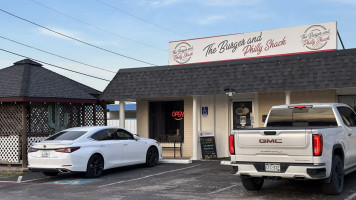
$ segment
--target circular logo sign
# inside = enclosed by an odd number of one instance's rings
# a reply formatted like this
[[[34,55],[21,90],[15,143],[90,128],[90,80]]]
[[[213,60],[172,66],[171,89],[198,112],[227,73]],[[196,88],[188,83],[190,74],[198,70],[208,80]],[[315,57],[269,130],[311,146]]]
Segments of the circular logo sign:
[[[330,29],[326,29],[324,26],[318,25],[313,25],[308,28],[301,37],[302,37],[302,41],[303,45],[304,46],[311,50],[318,50],[324,47],[330,39],[330,34],[331,36]]]
[[[193,47],[186,42],[182,42],[178,44],[173,51],[173,58],[177,63],[184,64],[188,62],[193,54]]]

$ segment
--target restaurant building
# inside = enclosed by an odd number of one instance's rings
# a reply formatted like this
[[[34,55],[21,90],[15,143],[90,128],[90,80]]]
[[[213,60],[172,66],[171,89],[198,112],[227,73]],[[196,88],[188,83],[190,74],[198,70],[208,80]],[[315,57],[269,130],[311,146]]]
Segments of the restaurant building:
[[[165,66],[125,69],[119,71],[100,97],[102,100],[119,101],[123,106],[125,101],[137,101],[137,133],[141,136],[153,138],[163,143],[171,143],[175,141],[182,141],[183,157],[194,159],[202,159],[200,139],[201,133],[207,133],[214,136],[215,140],[217,157],[228,157],[228,135],[233,128],[256,127],[264,126],[262,120],[273,105],[287,104],[291,103],[338,102],[346,103],[354,107],[356,102],[356,49],[337,50],[337,36],[336,22],[327,23],[258,32],[180,41],[170,43],[170,57],[169,66]],[[163,156],[169,156],[173,154],[172,149],[164,149]]]

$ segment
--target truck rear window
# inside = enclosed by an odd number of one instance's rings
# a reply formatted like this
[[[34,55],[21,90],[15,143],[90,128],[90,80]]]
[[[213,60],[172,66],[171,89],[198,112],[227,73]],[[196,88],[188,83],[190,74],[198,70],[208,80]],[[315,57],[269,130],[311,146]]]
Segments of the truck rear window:
[[[293,127],[299,127],[322,126],[337,126],[337,124],[332,108],[317,108],[312,108],[276,108],[271,110],[267,123],[267,127],[282,127],[286,126]]]

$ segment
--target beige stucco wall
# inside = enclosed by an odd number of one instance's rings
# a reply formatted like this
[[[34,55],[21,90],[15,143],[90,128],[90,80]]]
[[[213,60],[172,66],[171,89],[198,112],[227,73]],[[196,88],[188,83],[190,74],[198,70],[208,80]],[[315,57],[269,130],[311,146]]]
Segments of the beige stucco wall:
[[[137,105],[136,111],[137,111],[136,115],[137,119],[137,133],[139,136],[148,138],[149,136],[149,105],[148,101],[144,100],[141,100],[136,102],[137,103],[136,107]]]
[[[149,101],[167,101],[180,100],[184,100],[184,140],[182,150],[183,157],[190,158],[192,154],[193,149],[192,148],[193,144],[192,143],[193,139],[192,138],[193,127],[192,110],[192,97],[184,97],[180,98],[170,98],[150,99],[146,99],[137,101],[137,132],[140,136],[149,138]],[[171,149],[163,149],[163,157],[171,157],[174,155],[174,151]],[[176,152],[176,156],[180,157],[178,149]]]
[[[258,118],[258,122],[255,127],[259,127],[263,126],[264,123],[262,121],[262,115],[267,115],[269,111],[272,106],[277,105],[285,104],[285,93],[283,92],[270,92],[266,93],[259,93],[258,96],[258,106],[259,114],[257,118]]]
[[[301,91],[297,91],[291,92],[291,103],[336,103],[337,101],[337,97],[335,88],[330,90],[315,90]]]

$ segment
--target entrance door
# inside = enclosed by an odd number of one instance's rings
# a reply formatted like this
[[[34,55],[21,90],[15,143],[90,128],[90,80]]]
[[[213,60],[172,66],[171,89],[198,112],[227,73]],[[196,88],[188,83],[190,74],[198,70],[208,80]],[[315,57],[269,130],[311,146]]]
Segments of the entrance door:
[[[233,129],[240,128],[247,128],[252,127],[253,123],[252,108],[252,101],[239,101],[237,102],[233,102]]]

